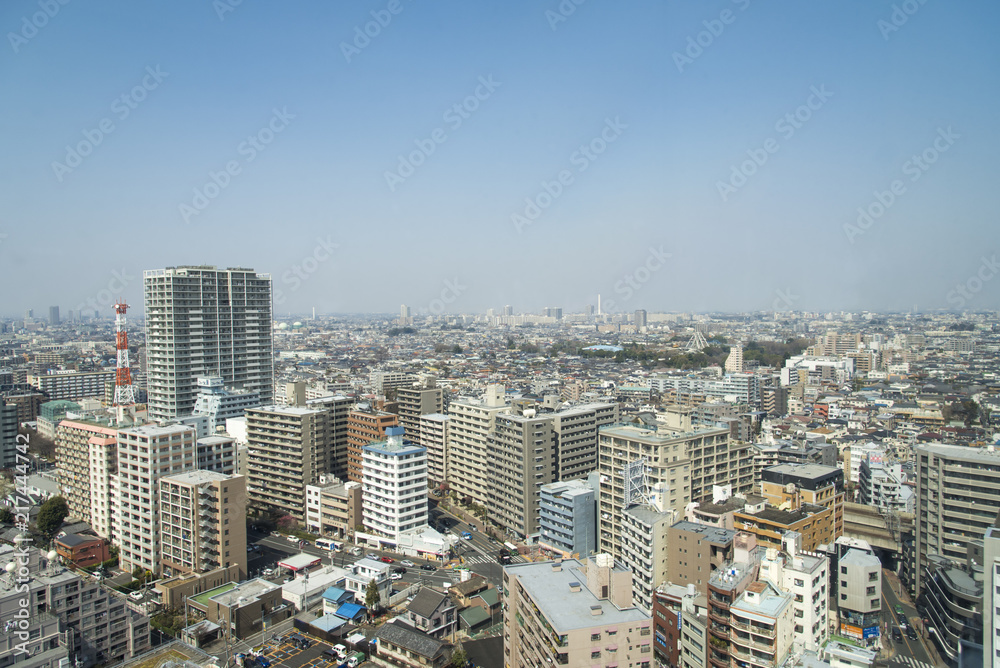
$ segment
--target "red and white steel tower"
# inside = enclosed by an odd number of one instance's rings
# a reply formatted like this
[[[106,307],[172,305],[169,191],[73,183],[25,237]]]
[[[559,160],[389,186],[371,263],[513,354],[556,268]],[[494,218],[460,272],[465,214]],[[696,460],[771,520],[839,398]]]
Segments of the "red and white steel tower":
[[[116,316],[115,321],[117,360],[115,389],[113,405],[118,406],[132,406],[135,402],[135,396],[130,373],[128,343],[126,325],[126,315],[127,305],[123,300],[114,305]]]

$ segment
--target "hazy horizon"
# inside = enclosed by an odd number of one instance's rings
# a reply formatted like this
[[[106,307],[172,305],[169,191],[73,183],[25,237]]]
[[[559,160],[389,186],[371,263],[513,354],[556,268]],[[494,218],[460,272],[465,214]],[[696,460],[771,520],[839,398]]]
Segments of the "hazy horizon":
[[[984,1],[795,3],[722,0],[712,3],[517,1],[497,6],[381,0],[348,5],[308,2],[287,6],[185,0],[163,5],[11,0],[0,8],[5,43],[0,61],[7,97],[0,114],[6,128],[0,190],[0,312],[18,317],[29,307],[41,318],[57,303],[61,314],[92,302],[108,317],[111,294],[141,308],[143,270],[202,264],[249,267],[274,278],[275,313],[397,313],[404,303],[418,316],[440,300],[445,313],[499,311],[507,303],[523,314],[552,306],[579,313],[601,293],[607,311],[681,312],[987,310],[1000,309],[996,177],[999,44],[993,35],[1000,7]]]

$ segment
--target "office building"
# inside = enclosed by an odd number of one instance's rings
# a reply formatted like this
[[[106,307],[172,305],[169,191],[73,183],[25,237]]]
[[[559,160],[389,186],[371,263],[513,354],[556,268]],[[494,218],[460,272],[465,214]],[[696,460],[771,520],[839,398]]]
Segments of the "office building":
[[[554,482],[540,486],[539,509],[539,545],[544,549],[560,553],[563,558],[587,558],[597,549],[596,520],[596,495],[599,482],[596,474],[592,474],[587,480],[575,480]]]
[[[918,598],[922,593],[922,580],[929,565],[928,556],[936,554],[957,562],[965,561],[969,542],[981,539],[988,529],[992,528],[1000,505],[1000,454],[991,448],[930,444],[915,446],[915,470],[917,477],[917,503],[915,517],[915,542],[913,554],[917,561],[912,570],[915,577],[915,594]]]
[[[24,544],[20,547],[0,552],[0,572],[4,572],[9,564],[13,564],[18,575],[9,572],[0,578],[0,618],[10,625],[0,639],[0,664],[15,666],[19,668],[63,668],[69,665],[85,668],[125,661],[150,650],[150,628],[148,618],[129,609],[122,597],[113,594],[96,580],[84,577],[49,560],[47,554]],[[27,642],[23,645],[11,622],[15,622],[17,631],[27,633]],[[21,622],[20,614],[25,610],[31,614]],[[24,647],[28,653],[18,651],[18,647]]]
[[[652,620],[632,603],[631,573],[615,566],[610,554],[598,554],[584,562],[573,560],[508,565],[504,569],[504,664],[510,666],[526,666],[567,665],[571,666],[614,665],[652,668],[654,657],[652,647]]]
[[[58,306],[50,306],[49,309],[49,324],[52,326],[58,326],[60,323],[60,314]]]
[[[59,372],[37,375],[28,375],[26,380],[29,384],[45,394],[52,400],[69,400],[88,397],[105,397],[105,383],[115,381],[115,370],[80,372]]]
[[[599,531],[600,550],[621,558],[620,521],[622,510],[638,502],[649,489],[662,485],[665,507],[673,510],[679,518],[690,503],[712,500],[713,486],[728,486],[733,494],[752,490],[752,456],[749,446],[730,444],[728,428],[695,429],[691,428],[690,413],[675,413],[672,422],[658,428],[637,424],[603,427],[599,433],[599,456],[598,471],[601,476]],[[626,465],[629,469],[628,481],[625,475]]]
[[[504,387],[500,385],[489,385],[482,398],[462,397],[454,399],[449,406],[449,417],[447,457],[448,481],[454,494],[468,496],[476,503],[484,506],[488,503],[487,490],[484,481],[488,480],[489,474],[487,450],[489,435],[493,429],[496,416],[510,412],[511,408],[507,402]]]
[[[308,531],[326,536],[333,536],[337,538],[345,538],[359,525],[363,523],[362,496],[362,484],[355,481],[344,482],[331,475],[321,475],[317,485],[306,485],[306,500],[305,523]]]
[[[833,535],[825,542],[832,542],[843,534],[845,489],[843,472],[838,467],[813,464],[781,464],[764,469],[761,473],[761,494],[767,502],[777,507],[795,511],[807,504],[822,506],[831,510],[833,517]]]
[[[653,614],[654,634],[654,653],[661,664],[681,668],[703,668],[708,665],[707,649],[708,643],[707,597],[693,585],[683,586],[667,583],[659,587],[654,594]]]
[[[181,425],[147,425],[119,430],[117,434],[117,473],[111,480],[112,542],[119,547],[119,567],[127,573],[138,567],[159,574],[160,548],[159,480],[164,476],[195,470],[197,459],[195,433],[192,428]]]
[[[226,386],[257,392],[262,404],[272,404],[274,389],[272,327],[272,287],[270,275],[243,268],[218,269],[212,266],[181,266],[144,272],[148,403],[150,418],[167,418],[191,414],[198,395],[197,377],[221,375]]]
[[[260,394],[255,391],[244,389],[230,389],[225,387],[225,379],[221,376],[197,377],[197,393],[192,414],[208,416],[208,428],[211,433],[216,432],[220,427],[224,427],[227,419],[242,417],[246,409],[261,405]]]
[[[403,427],[405,431],[413,442],[426,447],[423,442],[421,430],[421,418],[425,415],[442,413],[443,407],[443,389],[436,387],[436,378],[428,376],[421,378],[409,386],[404,385],[396,388],[396,400],[398,405],[399,425]]]
[[[428,464],[428,479],[431,484],[439,484],[445,482],[448,478],[447,454],[448,432],[450,416],[439,413],[421,415],[419,419],[419,428],[421,440],[421,446],[427,450]]]
[[[551,415],[556,437],[556,458],[554,475],[556,480],[569,480],[582,478],[597,470],[598,434],[602,427],[615,425],[620,419],[620,408],[618,402],[590,402],[564,408],[544,415]]]
[[[386,440],[363,447],[362,509],[364,526],[372,532],[398,542],[401,534],[421,530],[427,526],[428,511],[427,492],[427,464],[426,449],[403,440],[404,430],[400,427],[389,427],[386,431]]]
[[[67,417],[67,413],[76,412],[80,411],[80,404],[66,400],[58,400],[56,401],[51,401],[41,404],[36,425],[38,434],[44,438],[55,441],[56,437],[56,430],[59,423]],[[0,399],[0,404],[2,404],[2,399]]]
[[[329,473],[330,441],[330,412],[321,408],[270,405],[245,410],[247,432],[247,488],[250,505],[262,510],[286,514],[303,521],[306,498],[304,487],[318,483],[321,474]]]
[[[536,416],[534,411],[529,409],[522,415],[496,415],[492,429],[487,438],[487,467],[490,473],[485,481],[487,512],[492,521],[523,538],[538,532],[540,486],[555,481],[555,436],[552,419],[546,416]]]
[[[163,576],[170,577],[188,573],[201,574],[223,569],[231,569],[230,576],[235,582],[247,577],[246,534],[246,482],[244,477],[202,470],[194,470],[159,478],[160,560]]]

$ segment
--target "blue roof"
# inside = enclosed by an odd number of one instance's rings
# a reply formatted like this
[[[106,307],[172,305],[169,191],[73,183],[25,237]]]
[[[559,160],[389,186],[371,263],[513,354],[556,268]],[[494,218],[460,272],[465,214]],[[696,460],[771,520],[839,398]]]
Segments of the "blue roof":
[[[330,601],[338,602],[342,600],[348,593],[345,589],[332,586],[323,592],[323,598]]]
[[[339,617],[352,620],[358,617],[362,613],[366,611],[365,607],[355,603],[346,603],[341,605],[334,614]]]

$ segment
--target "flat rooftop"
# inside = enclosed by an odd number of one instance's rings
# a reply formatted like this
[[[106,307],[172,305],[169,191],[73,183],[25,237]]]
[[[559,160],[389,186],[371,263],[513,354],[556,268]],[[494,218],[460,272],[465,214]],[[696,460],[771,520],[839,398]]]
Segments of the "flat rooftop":
[[[197,469],[191,471],[165,476],[161,479],[168,481],[185,484],[201,484],[211,482],[218,482],[231,479],[237,476],[220,473],[213,471]]]
[[[263,594],[279,588],[278,586],[259,578],[231,586],[221,591],[212,590],[206,594],[213,594],[207,598],[221,605],[228,607],[236,606],[242,602],[247,603],[255,600]]]
[[[546,619],[561,635],[571,630],[624,623],[651,622],[650,617],[635,607],[619,610],[608,600],[600,600],[586,587],[587,577],[581,562],[574,559],[562,560],[562,569],[557,572],[552,570],[552,562],[529,563],[509,565],[504,568],[509,574],[518,576],[524,588]],[[574,582],[582,584],[579,592],[572,592],[569,585]],[[592,606],[599,606],[603,612],[599,615],[592,615]],[[597,566],[591,562],[590,567]]]
[[[680,521],[671,526],[671,529],[699,534],[702,540],[719,544],[727,544],[731,542],[735,536],[737,532],[732,530],[717,527],[688,521]]]

